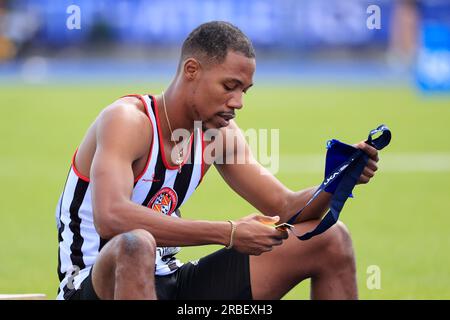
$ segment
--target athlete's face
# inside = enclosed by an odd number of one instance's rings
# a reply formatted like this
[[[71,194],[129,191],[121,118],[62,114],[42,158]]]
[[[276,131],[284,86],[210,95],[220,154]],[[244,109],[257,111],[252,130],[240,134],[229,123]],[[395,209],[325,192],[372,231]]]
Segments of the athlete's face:
[[[219,64],[211,64],[207,66],[200,65],[199,71],[196,75],[193,85],[193,104],[194,116],[196,120],[201,120],[204,129],[227,127],[230,120],[234,118],[236,109],[241,109],[243,106],[243,96],[253,84],[253,76],[255,69],[255,59],[247,57],[237,52],[229,51],[224,62]]]

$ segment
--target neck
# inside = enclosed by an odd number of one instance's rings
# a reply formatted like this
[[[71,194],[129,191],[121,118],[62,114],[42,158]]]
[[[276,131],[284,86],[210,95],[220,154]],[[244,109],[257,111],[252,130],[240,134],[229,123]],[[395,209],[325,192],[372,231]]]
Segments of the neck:
[[[160,124],[163,128],[163,135],[169,140],[171,140],[171,134],[168,122],[168,120],[173,133],[178,129],[184,129],[192,133],[194,129],[194,123],[188,111],[188,106],[182,93],[183,91],[178,86],[176,79],[175,79],[164,92],[164,99],[161,94],[158,100],[158,109],[160,121]],[[165,109],[164,111],[164,100],[165,100]],[[168,119],[166,119],[166,110]]]

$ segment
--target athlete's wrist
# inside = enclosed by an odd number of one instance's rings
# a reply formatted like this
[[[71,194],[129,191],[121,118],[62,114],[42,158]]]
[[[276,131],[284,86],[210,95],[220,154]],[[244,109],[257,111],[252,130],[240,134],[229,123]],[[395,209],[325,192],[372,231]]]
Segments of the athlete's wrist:
[[[230,223],[231,229],[230,236],[228,244],[228,245],[224,248],[229,249],[233,248],[234,244],[234,241],[236,229],[236,223],[234,221],[230,220],[227,221]]]
[[[230,235],[231,227],[230,222],[226,221],[215,221],[213,226],[212,224],[211,226],[211,230],[215,230],[214,240],[213,243],[226,247],[229,245],[230,239]]]

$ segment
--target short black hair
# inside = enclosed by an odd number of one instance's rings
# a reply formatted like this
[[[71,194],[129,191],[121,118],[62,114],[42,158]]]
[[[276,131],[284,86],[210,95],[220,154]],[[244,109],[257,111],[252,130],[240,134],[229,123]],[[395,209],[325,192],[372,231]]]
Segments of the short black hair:
[[[182,47],[180,63],[182,63],[187,57],[192,56],[198,58],[206,58],[209,62],[222,63],[225,59],[229,50],[238,52],[249,58],[255,58],[255,52],[252,44],[249,38],[238,28],[229,22],[219,21],[212,21],[200,25],[190,33],[184,42]]]

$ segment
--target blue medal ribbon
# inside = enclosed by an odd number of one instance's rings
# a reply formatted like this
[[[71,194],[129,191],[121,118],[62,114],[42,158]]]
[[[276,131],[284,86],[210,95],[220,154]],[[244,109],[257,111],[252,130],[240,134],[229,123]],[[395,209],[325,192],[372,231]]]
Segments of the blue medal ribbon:
[[[331,140],[332,144],[328,143],[327,162],[329,156],[333,155],[333,145],[337,146],[335,153],[339,155],[336,162],[340,163],[331,170],[326,171],[326,176],[324,180],[304,207],[288,220],[287,224],[293,224],[299,215],[317,198],[319,194],[325,191],[334,193],[331,199],[330,208],[328,212],[315,229],[302,235],[297,235],[292,227],[292,230],[299,240],[307,240],[326,231],[338,221],[340,213],[346,201],[351,194],[368,161],[369,157],[364,151],[336,140]],[[391,135],[389,128],[384,125],[381,125],[369,133],[368,138],[365,142],[378,150],[382,149],[390,143]],[[353,149],[351,155],[348,151]]]

